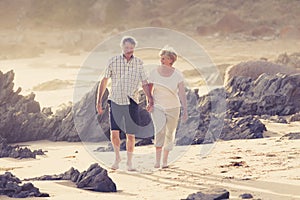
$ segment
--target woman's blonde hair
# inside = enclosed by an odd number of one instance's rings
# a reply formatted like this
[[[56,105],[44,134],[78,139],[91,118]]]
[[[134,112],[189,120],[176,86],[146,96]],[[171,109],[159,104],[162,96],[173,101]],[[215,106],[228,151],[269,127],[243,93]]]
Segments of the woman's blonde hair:
[[[169,46],[166,46],[162,48],[159,54],[159,56],[161,56],[165,55],[169,57],[170,57],[171,61],[172,59],[172,63],[170,64],[174,65],[173,64],[177,59],[177,54],[173,48]]]

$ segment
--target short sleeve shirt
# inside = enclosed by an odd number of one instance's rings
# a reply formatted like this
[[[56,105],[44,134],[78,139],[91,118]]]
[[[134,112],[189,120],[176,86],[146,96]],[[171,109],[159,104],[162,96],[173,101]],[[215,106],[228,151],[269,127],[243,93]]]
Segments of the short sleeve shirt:
[[[182,74],[179,70],[175,69],[171,76],[167,77],[161,76],[158,71],[156,67],[155,69],[150,72],[149,77],[149,83],[153,83],[153,87],[154,87],[153,91],[154,105],[160,107],[164,109],[168,109],[172,108],[179,107],[181,106],[180,101],[178,94],[178,84],[184,81],[184,78]]]
[[[146,74],[145,74],[142,60],[134,56],[127,62],[127,60],[122,54],[113,57],[109,60],[107,68],[106,67],[104,78],[111,78],[111,89],[109,99],[117,104],[122,105],[129,105],[130,103],[129,98],[131,98],[137,102],[139,101],[136,95],[135,95],[142,81],[147,80]]]

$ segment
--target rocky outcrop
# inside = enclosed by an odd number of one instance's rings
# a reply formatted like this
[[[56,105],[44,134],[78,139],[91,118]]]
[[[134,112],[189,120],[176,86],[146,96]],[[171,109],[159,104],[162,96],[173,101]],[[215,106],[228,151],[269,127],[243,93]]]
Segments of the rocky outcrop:
[[[282,62],[277,62],[278,64],[266,61],[261,60],[257,61],[252,61],[242,62],[236,65],[227,68],[225,72],[224,85],[227,86],[233,77],[246,77],[253,80],[257,79],[260,75],[265,74],[263,73],[270,75],[275,75],[279,73],[290,75],[295,74],[300,72],[296,69],[296,68],[285,65],[280,65],[284,63]]]
[[[14,72],[10,71],[4,74],[0,71],[0,136],[6,139],[8,143],[20,142],[36,140],[49,139],[55,141],[61,140],[72,141],[80,141],[74,126],[72,119],[72,106],[70,105],[63,108],[53,115],[49,115],[50,112],[48,108],[48,114],[44,114],[41,110],[39,103],[34,100],[35,94],[32,93],[27,96],[23,96],[18,93],[22,92],[20,87],[15,91],[13,90],[14,86],[13,80],[14,78]]]
[[[117,190],[116,185],[108,175],[106,170],[104,169],[96,163],[90,166],[87,170],[80,173],[79,171],[73,168],[66,172],[58,175],[45,175],[40,177],[27,179],[25,180],[41,180],[45,181],[54,180],[69,180],[75,183],[78,188],[79,188],[96,191],[101,192],[116,192]]]
[[[43,139],[47,136],[47,132],[41,129],[47,121],[46,117],[40,112],[40,107],[39,103],[34,100],[35,96],[33,93],[25,97],[18,94],[21,92],[21,88],[18,88],[14,93],[13,89],[14,85],[13,81],[14,77],[14,72],[10,71],[4,74],[0,71],[0,130],[0,136],[4,137],[9,142],[25,141]]]
[[[227,101],[228,113],[231,117],[238,117],[248,115],[282,115],[282,116],[295,114],[300,111],[300,74],[290,75],[291,76],[280,74],[272,75],[263,74],[255,80],[248,77],[233,77],[226,88],[226,90],[228,93]]]
[[[48,136],[44,139],[47,139],[53,141],[62,141],[77,142],[81,141],[74,124],[72,109],[72,104],[70,101],[68,104],[62,105],[60,109],[53,115],[48,116],[47,120],[48,122],[47,126],[41,127],[48,131]]]
[[[231,78],[226,87],[213,90],[206,95],[200,97],[197,90],[193,91],[186,88],[189,118],[186,123],[180,123],[177,130],[177,144],[183,145],[190,144],[210,143],[218,139],[228,140],[233,139],[242,139],[259,138],[263,137],[263,131],[267,129],[257,118],[271,119],[283,123],[298,120],[300,111],[300,90],[300,74],[289,75],[279,74],[274,75],[262,74],[256,79],[238,76]],[[34,99],[34,93],[26,97],[18,94],[22,90],[13,91],[13,71],[4,74],[0,73],[0,119],[0,136],[6,139],[8,143],[32,140],[47,139],[55,141],[89,141],[93,142],[104,141],[109,141],[109,111],[107,101],[108,92],[106,91],[103,101],[105,112],[101,115],[97,115],[95,106],[96,94],[98,84],[79,101],[74,104],[70,103],[53,114],[50,108],[46,108],[41,110],[39,104]],[[140,129],[137,136],[143,139],[148,139],[148,144],[153,137],[153,125],[150,115],[145,109],[146,101],[142,91],[140,97],[139,111],[141,120],[138,123]],[[120,138],[125,138],[124,133],[122,133]],[[110,146],[103,151],[111,150]]]
[[[0,175],[0,195],[5,195],[13,198],[17,198],[36,197],[49,197],[49,194],[45,193],[41,193],[38,188],[34,187],[35,186],[31,183],[26,183],[22,185],[19,185],[21,182],[22,184],[21,180],[9,172],[5,172],[7,173]]]
[[[3,139],[0,135],[0,158],[5,157],[17,158],[21,159],[26,158],[36,158],[37,155],[44,155],[44,153],[41,149],[32,151],[28,148],[27,147],[23,148],[19,147],[18,145],[14,146],[8,145],[5,139]]]
[[[275,120],[282,123],[288,123],[289,121],[296,120],[300,109],[300,102],[297,100],[300,99],[300,74],[290,75],[291,76],[280,74],[272,75],[262,74],[258,79],[254,80],[248,77],[233,77],[225,89],[215,89],[206,95],[199,97],[196,91],[194,94],[190,89],[187,93],[188,95],[188,106],[189,120],[185,123],[181,123],[177,129],[176,140],[177,145],[208,143],[214,142],[218,139],[226,140],[237,139],[245,139],[262,138],[266,127],[259,119],[260,118]]]
[[[193,94],[193,98],[188,98],[188,105],[198,105],[196,106],[191,106],[187,109],[190,117],[186,123],[180,123],[177,130],[176,137],[176,144],[179,145],[198,144],[207,143],[212,143],[219,139],[225,140],[240,139],[250,139],[261,138],[263,137],[263,133],[266,129],[265,125],[261,123],[257,117],[251,115],[232,118],[227,114],[226,99],[228,95],[224,89],[215,89],[206,95],[202,96],[197,99],[198,95],[197,93]],[[189,90],[190,97],[192,92]],[[198,103],[194,104],[196,100]]]

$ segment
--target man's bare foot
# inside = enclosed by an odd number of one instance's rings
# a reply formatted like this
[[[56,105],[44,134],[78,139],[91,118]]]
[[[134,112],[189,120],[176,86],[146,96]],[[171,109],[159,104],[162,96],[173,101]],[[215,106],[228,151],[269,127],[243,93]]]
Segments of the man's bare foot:
[[[121,159],[116,159],[114,163],[111,167],[111,169],[115,170],[119,169],[119,164],[121,161]]]
[[[160,163],[156,163],[154,166],[154,168],[160,168]]]

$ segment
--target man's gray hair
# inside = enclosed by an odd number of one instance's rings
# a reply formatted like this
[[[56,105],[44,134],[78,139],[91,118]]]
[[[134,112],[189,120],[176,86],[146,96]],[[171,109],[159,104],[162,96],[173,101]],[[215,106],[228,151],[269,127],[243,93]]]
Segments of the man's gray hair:
[[[126,42],[128,42],[132,44],[136,47],[137,46],[137,42],[135,38],[131,36],[124,36],[121,41],[120,44],[121,47],[123,47]]]

